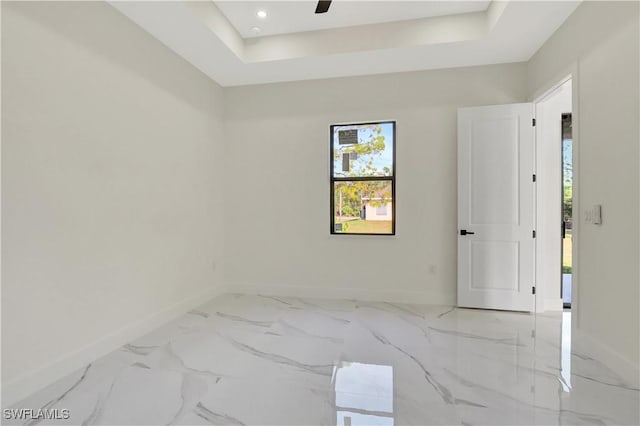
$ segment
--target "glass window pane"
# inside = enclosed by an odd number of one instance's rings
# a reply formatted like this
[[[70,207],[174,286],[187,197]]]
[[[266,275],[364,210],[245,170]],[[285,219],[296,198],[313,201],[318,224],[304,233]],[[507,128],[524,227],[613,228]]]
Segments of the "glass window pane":
[[[393,205],[392,182],[384,179],[384,181],[344,181],[334,182],[334,232],[339,233],[366,234],[393,234]]]
[[[347,125],[337,125],[332,127],[333,135],[333,163],[334,177],[360,177],[393,176],[393,165],[394,129],[395,123],[391,122],[382,123]]]

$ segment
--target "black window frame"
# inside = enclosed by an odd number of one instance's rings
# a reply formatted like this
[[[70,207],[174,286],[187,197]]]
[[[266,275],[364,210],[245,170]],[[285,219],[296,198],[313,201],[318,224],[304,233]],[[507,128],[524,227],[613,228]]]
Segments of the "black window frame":
[[[397,124],[396,120],[384,120],[379,121],[348,123],[334,124],[330,125],[330,189],[330,235],[346,235],[355,236],[359,235],[388,236],[396,236],[396,154],[397,137],[396,139]],[[335,177],[334,172],[334,136],[336,127],[353,126],[380,125],[379,124],[392,124],[393,143],[392,152],[392,176],[349,177]],[[391,199],[392,229],[391,233],[359,233],[335,232],[335,182],[350,182],[352,181],[391,181]]]

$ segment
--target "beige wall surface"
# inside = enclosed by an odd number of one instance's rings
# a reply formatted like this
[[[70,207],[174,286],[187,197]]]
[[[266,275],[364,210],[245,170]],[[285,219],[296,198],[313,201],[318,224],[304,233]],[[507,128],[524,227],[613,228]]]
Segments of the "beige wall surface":
[[[188,299],[204,293],[222,279],[222,269],[213,272],[212,260],[222,263],[222,89],[104,2],[2,2],[2,372],[4,399],[9,396],[5,386],[88,347],[100,339]]]
[[[534,56],[527,65],[529,96],[535,96],[557,80],[572,72],[578,74],[574,82],[576,121],[574,122],[576,162],[575,166],[578,177],[577,196],[580,210],[577,214],[577,271],[577,329],[610,348],[637,367],[640,363],[640,334],[639,215],[640,178],[639,173],[639,82],[640,78],[639,59],[639,2],[584,2]],[[596,204],[602,204],[603,225],[585,223],[584,212]]]
[[[225,218],[226,281],[237,289],[294,294],[379,298],[428,303],[455,303],[456,285],[457,149],[456,120],[458,107],[520,102],[526,99],[525,64],[503,65],[240,87],[226,89],[226,126],[230,141],[226,146],[226,173],[230,183],[227,187]],[[329,125],[362,121],[397,120],[397,143],[396,236],[329,235]],[[256,206],[261,206],[260,216],[253,214]]]

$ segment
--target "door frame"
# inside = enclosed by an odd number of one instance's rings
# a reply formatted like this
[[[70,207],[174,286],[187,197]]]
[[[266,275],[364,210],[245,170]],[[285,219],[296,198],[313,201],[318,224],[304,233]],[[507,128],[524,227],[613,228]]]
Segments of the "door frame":
[[[570,79],[572,88],[572,156],[573,178],[572,241],[572,295],[571,300],[572,322],[572,332],[579,327],[580,318],[579,311],[579,264],[580,216],[580,166],[579,162],[580,142],[580,125],[579,96],[579,77],[577,62],[573,62],[564,72],[558,75],[531,96],[534,108],[557,90]],[[536,291],[536,312],[543,312],[545,291]],[[534,134],[534,143],[537,153],[537,128]],[[538,160],[537,155],[534,164],[537,173],[538,167]],[[539,195],[539,188],[536,186],[536,200]],[[536,261],[535,275],[538,276],[538,266]],[[537,213],[535,217],[537,222]],[[543,286],[535,286],[539,288]]]

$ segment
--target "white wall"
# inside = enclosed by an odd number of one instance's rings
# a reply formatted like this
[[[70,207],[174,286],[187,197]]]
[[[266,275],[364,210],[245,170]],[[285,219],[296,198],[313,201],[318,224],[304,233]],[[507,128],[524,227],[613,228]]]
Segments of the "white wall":
[[[577,284],[574,301],[577,308],[576,344],[606,360],[614,368],[626,365],[630,379],[637,381],[640,362],[640,277],[638,264],[640,240],[638,223],[640,190],[639,163],[639,74],[639,2],[584,2],[534,56],[527,66],[529,94],[533,97],[567,74],[574,73],[574,167],[579,183],[574,188],[574,202],[579,202],[576,229],[577,234],[574,273]],[[585,224],[583,212],[595,204],[602,204],[603,225]]]
[[[563,310],[563,304],[561,294],[562,241],[561,236],[562,210],[562,113],[572,113],[572,83],[570,79],[535,104],[537,121],[536,132],[536,209],[537,213],[536,220],[536,278],[537,290],[536,294],[538,311]]]
[[[241,87],[226,89],[226,126],[230,141],[226,146],[226,173],[231,182],[226,196],[225,225],[226,280],[236,291],[341,297],[352,297],[428,303],[455,303],[456,285],[456,154],[457,150],[456,121],[458,107],[518,102],[526,99],[525,64],[504,65]],[[329,235],[329,127],[332,123],[397,119],[397,142],[396,237]],[[260,215],[253,215],[255,205],[263,207]]]
[[[222,89],[108,5],[96,2],[2,2],[2,397],[5,404],[103,354],[130,338],[202,301],[221,280],[222,270],[213,271],[212,260],[222,263]]]

